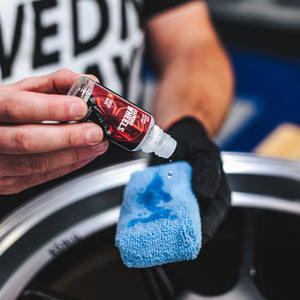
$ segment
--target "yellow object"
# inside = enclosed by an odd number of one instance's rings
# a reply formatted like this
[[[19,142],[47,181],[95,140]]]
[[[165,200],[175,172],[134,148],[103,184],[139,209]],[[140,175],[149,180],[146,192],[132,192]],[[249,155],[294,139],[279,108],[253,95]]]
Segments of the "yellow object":
[[[264,155],[273,156],[281,158],[296,159],[300,160],[300,126],[294,124],[288,123],[283,123],[277,127],[254,149],[255,153],[263,154]]]

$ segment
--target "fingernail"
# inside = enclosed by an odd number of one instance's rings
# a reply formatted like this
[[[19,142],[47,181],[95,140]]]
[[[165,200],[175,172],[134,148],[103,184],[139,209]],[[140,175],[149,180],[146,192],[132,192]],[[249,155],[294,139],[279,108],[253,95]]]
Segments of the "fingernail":
[[[107,150],[108,146],[108,142],[106,141],[104,141],[99,144],[95,146],[94,147],[93,149],[95,153],[101,153]]]
[[[91,74],[85,74],[83,75],[91,79],[92,80],[97,82],[100,83],[99,79],[95,76]]]
[[[101,142],[103,137],[102,129],[100,127],[96,126],[95,126],[87,132],[87,139],[90,144],[97,144]]]
[[[82,119],[87,113],[87,108],[85,104],[86,103],[80,102],[79,101],[74,103],[71,106],[71,114],[77,119]]]

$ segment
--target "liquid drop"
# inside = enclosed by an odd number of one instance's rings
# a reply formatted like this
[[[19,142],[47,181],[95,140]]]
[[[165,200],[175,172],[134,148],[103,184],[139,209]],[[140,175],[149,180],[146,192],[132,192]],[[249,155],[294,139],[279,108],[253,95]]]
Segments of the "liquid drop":
[[[169,171],[168,174],[168,178],[171,178],[173,175],[173,171]]]

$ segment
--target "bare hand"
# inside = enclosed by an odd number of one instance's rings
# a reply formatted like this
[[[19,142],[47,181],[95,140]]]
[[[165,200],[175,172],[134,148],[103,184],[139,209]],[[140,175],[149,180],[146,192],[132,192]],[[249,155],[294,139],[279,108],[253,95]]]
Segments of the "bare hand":
[[[67,70],[61,70],[45,76],[28,78],[17,83],[0,87],[0,194],[12,194],[66,174],[82,167],[106,151],[108,147],[108,141],[103,139],[103,132],[100,127],[92,123],[52,124],[42,124],[41,121],[76,121],[81,119],[87,114],[87,106],[84,101],[76,97],[66,96],[67,91],[80,75]]]

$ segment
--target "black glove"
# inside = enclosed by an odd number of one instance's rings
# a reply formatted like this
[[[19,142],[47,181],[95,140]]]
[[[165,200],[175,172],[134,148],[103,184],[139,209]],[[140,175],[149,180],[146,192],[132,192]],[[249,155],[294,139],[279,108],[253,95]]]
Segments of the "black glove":
[[[167,132],[177,141],[177,147],[174,153],[170,158],[173,161],[179,161],[184,160],[189,162],[193,168],[192,183],[193,191],[197,198],[200,206],[200,210],[202,226],[202,245],[204,245],[212,236],[224,218],[230,205],[231,193],[224,173],[220,156],[220,150],[210,139],[201,123],[191,117],[186,117],[177,122],[170,127]],[[156,165],[170,162],[168,160],[153,156],[151,164]]]

